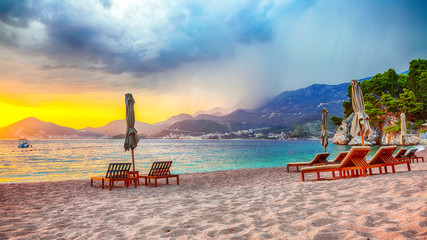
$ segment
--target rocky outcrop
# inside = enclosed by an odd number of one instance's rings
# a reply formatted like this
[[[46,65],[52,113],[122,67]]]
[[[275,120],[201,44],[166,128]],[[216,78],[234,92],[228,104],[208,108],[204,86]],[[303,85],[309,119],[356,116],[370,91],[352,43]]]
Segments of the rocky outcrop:
[[[398,117],[394,116],[387,116],[384,120],[382,130],[383,134],[381,136],[379,143],[381,145],[402,145],[401,138],[401,131],[396,132],[384,133],[384,130],[388,127],[396,124],[396,123],[399,119]],[[416,136],[411,134],[407,134],[407,137],[405,143],[406,146],[419,144],[418,143],[420,142],[420,138],[416,137]]]
[[[384,133],[384,129],[392,125],[395,125],[395,122],[399,120],[399,118],[395,116],[386,116],[382,125],[382,127],[377,126],[373,127],[371,125],[372,131],[369,135],[365,140],[365,145],[371,146],[372,145],[401,145],[400,131],[398,132]],[[344,119],[341,124],[338,128],[333,138],[333,143],[340,145],[361,146],[361,138],[357,136],[353,138],[350,133],[351,128],[351,124],[353,117],[352,113],[348,118]],[[415,145],[421,142],[419,138],[412,134],[407,134],[407,140],[404,144],[408,146],[411,145]]]
[[[401,140],[401,133],[400,131],[398,132],[386,133],[381,136],[380,145],[402,145]],[[407,139],[405,142],[405,146],[415,145],[419,143],[421,141],[420,138],[417,137],[413,135],[409,135],[408,133]]]
[[[338,128],[333,138],[333,143],[335,144],[342,145],[346,145],[357,146],[362,145],[361,138],[357,136],[356,137],[352,137],[350,133],[352,121],[354,114],[352,113],[349,117],[343,120],[341,124]],[[369,135],[367,139],[365,139],[365,145],[376,145],[378,142],[380,138],[380,130],[376,128],[372,128],[372,132]]]
[[[377,145],[380,139],[380,131],[378,128],[372,127],[371,126],[372,131],[368,136],[368,138],[364,139],[364,141],[365,145],[370,146]],[[361,146],[362,144],[361,138],[358,136],[352,138],[348,145],[353,146]]]
[[[358,136],[354,137],[353,137],[349,143],[346,145],[353,146],[361,146],[362,144],[361,138]],[[369,146],[376,145],[376,142],[375,142],[364,140],[364,142],[365,146]]]
[[[333,138],[333,142],[334,144],[343,145],[347,145],[350,141],[352,138],[351,134],[350,133],[351,128],[351,124],[353,117],[354,114],[352,113],[349,117],[343,120],[341,124],[338,128]]]

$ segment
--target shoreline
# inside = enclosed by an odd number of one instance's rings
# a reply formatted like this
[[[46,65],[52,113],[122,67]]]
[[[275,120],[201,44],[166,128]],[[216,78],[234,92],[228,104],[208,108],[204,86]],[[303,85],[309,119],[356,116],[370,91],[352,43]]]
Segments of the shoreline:
[[[42,238],[85,239],[232,239],[302,239],[427,239],[427,162],[411,164],[412,171],[408,171],[404,165],[397,166],[396,173],[345,179],[301,182],[301,173],[293,172],[287,173],[284,167],[232,170],[203,173],[180,174],[180,186],[172,178],[168,186],[161,180],[158,188],[144,186],[125,188],[121,182],[112,191],[101,189],[98,181],[94,187],[90,187],[90,180],[68,180],[56,182],[22,183],[0,184],[0,239],[38,239]],[[427,160],[427,149],[419,153]],[[307,174],[308,179],[316,179],[315,175]],[[331,175],[322,174],[323,178]]]
[[[42,181],[36,182],[38,181],[30,182],[0,182],[0,186],[3,184],[19,184],[38,183],[58,182],[71,181],[84,181],[90,178],[83,178],[79,179],[71,179],[56,181]],[[181,175],[190,174],[198,174],[211,173],[225,171],[245,170],[248,169],[262,169],[266,167],[263,167],[261,168],[249,168],[235,169],[221,170],[204,172],[186,173],[177,173]],[[427,161],[427,149],[425,145],[415,145],[424,147],[424,150],[418,151],[417,150],[416,155],[420,156],[424,156],[425,161]],[[285,166],[279,166],[275,167],[267,167],[268,168],[278,168],[287,167]],[[305,159],[308,160],[310,159]]]

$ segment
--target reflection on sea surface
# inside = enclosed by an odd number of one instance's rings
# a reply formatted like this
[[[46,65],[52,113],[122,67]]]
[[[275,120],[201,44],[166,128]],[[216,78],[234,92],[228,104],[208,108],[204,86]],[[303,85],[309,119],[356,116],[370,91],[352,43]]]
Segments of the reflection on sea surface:
[[[173,160],[172,173],[190,173],[249,168],[276,167],[284,167],[288,162],[305,161],[310,161],[316,153],[324,151],[319,141],[284,141],[252,140],[141,140],[135,151],[135,159],[136,169],[143,173],[147,173],[153,161]],[[103,140],[31,140],[32,148],[26,149],[18,149],[15,140],[0,140],[0,183],[15,182],[31,182],[79,179],[87,179],[91,176],[105,174],[108,164],[114,162],[131,162],[131,153],[123,150],[123,140]],[[339,146],[331,143],[327,149],[330,154],[329,159],[333,159],[339,152],[349,150],[349,146]],[[374,147],[369,154],[374,154],[378,147]]]

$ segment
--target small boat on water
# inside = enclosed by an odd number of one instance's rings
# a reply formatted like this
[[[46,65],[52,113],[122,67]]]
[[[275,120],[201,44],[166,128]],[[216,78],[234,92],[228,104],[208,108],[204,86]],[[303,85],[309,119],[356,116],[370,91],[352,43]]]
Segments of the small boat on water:
[[[29,143],[28,142],[26,139],[19,139],[18,144],[18,148],[26,148],[30,147]]]

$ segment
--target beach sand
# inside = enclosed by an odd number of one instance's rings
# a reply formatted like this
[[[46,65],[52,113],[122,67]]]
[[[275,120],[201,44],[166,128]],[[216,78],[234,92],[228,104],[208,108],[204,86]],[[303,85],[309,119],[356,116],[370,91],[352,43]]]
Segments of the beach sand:
[[[95,187],[90,187],[90,180],[12,184],[0,184],[0,239],[427,239],[427,162],[411,164],[412,171],[408,172],[405,164],[398,166],[396,174],[386,174],[329,181],[314,181],[302,182],[300,173],[295,172],[287,173],[285,168],[251,169],[180,175],[180,186],[174,180],[170,180],[170,185],[161,184],[158,188],[144,186],[125,188],[122,183],[117,183],[118,187],[110,191],[100,188],[99,181]],[[307,179],[315,179],[316,174],[307,174]],[[427,161],[427,151],[422,151],[422,154]],[[323,173],[322,176],[329,177],[331,173]]]

